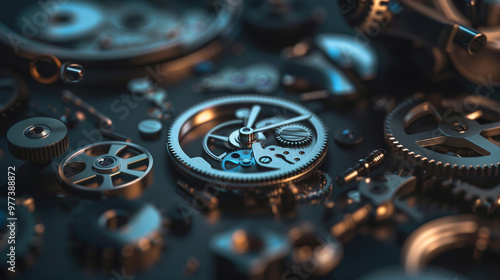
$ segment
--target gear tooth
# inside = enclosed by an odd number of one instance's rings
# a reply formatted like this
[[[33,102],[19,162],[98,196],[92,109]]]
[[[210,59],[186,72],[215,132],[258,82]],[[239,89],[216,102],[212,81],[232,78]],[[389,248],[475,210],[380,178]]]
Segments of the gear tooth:
[[[452,177],[456,177],[458,174],[459,170],[459,166],[456,164],[454,164],[451,168],[450,173]]]

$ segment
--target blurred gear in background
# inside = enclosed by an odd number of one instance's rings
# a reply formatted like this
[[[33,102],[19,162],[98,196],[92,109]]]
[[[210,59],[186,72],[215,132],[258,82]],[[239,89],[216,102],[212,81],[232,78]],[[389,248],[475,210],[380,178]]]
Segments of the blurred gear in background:
[[[188,3],[181,1],[163,3],[156,1],[107,1],[103,2],[81,1],[47,4],[45,11],[37,2],[21,1],[10,4],[8,11],[4,10],[1,16],[3,20],[0,29],[2,50],[12,55],[1,57],[8,63],[14,63],[18,67],[22,67],[31,60],[48,53],[62,61],[70,61],[83,65],[86,69],[85,83],[92,84],[98,81],[117,82],[125,78],[143,75],[152,75],[157,83],[173,82],[183,76],[197,63],[215,58],[223,51],[225,43],[231,36],[231,30],[238,30],[238,20],[241,9],[241,1],[229,0],[216,0],[214,1],[192,1]],[[46,68],[53,67],[47,64]]]

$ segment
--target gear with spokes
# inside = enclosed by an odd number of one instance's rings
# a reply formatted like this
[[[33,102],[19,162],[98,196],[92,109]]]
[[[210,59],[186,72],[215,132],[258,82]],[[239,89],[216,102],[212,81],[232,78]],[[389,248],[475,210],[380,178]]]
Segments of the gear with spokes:
[[[500,134],[500,104],[488,99],[475,96],[470,96],[459,99],[442,99],[438,107],[430,102],[417,98],[407,100],[398,105],[385,119],[385,136],[388,143],[398,155],[415,167],[420,167],[431,175],[439,177],[476,176],[494,176],[499,174],[500,162],[500,144],[497,138]]]
[[[96,198],[122,196],[129,198],[134,198],[138,196],[152,183],[153,165],[153,159],[150,153],[145,149],[139,145],[126,142],[115,142],[114,141],[97,143],[86,146],[69,155],[63,160],[59,166],[59,177],[65,184],[70,192],[80,195]]]
[[[258,187],[272,187],[283,186],[287,183],[299,181],[308,177],[322,162],[326,154],[327,144],[327,132],[321,120],[309,110],[299,105],[279,98],[256,96],[233,96],[209,101],[195,106],[179,116],[170,129],[167,145],[167,150],[175,167],[185,174],[196,179],[216,184],[226,188],[252,189]],[[292,125],[303,127],[306,132],[312,134],[309,146],[286,146],[274,137],[274,130]],[[227,165],[236,162],[237,158],[238,172],[228,172]],[[248,113],[241,119],[237,113],[243,110]],[[244,151],[251,152],[244,155]]]

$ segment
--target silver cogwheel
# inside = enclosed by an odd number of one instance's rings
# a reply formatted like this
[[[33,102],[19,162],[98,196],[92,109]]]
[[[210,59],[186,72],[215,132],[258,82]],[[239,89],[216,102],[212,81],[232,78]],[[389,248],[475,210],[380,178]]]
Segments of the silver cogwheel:
[[[147,188],[152,184],[153,176],[153,159],[151,154],[144,148],[136,144],[125,142],[109,141],[90,144],[70,154],[60,163],[58,175],[60,179],[64,182],[63,186],[70,192],[80,196],[92,198],[107,198],[121,196],[131,199],[139,196]]]
[[[308,127],[301,125],[288,125],[278,128],[275,133],[276,140],[282,144],[286,146],[301,146],[309,143],[312,139],[312,131]]]
[[[317,169],[324,159],[327,151],[327,132],[323,123],[314,113],[299,105],[280,98],[248,95],[250,96],[233,96],[211,100],[197,105],[189,109],[179,116],[170,128],[167,144],[167,151],[172,160],[173,165],[180,171],[189,177],[203,181],[216,184],[229,189],[249,189],[265,187],[281,187],[288,183],[295,182],[308,177]],[[290,125],[296,125],[302,127],[311,134],[311,144],[306,146],[288,147],[274,138],[274,130]],[[222,167],[221,162],[226,156],[237,157],[236,150],[243,150],[252,151],[256,165],[241,165],[237,172],[229,172]],[[241,123],[235,120],[236,112],[244,109],[250,111]]]
[[[500,160],[500,143],[497,142],[500,135],[500,104],[485,98],[474,96],[469,96],[459,100],[455,99],[451,100],[445,99],[441,100],[440,106],[436,106],[427,101],[417,98],[409,99],[396,106],[394,110],[386,116],[384,127],[386,140],[395,152],[414,167],[420,167],[431,175],[441,178],[464,176],[495,176],[499,174]]]

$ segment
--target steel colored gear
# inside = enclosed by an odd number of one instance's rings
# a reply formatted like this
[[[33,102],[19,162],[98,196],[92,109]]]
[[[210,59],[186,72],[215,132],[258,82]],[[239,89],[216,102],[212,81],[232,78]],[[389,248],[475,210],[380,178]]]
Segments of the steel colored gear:
[[[17,123],[12,126],[7,133],[7,138],[9,146],[9,150],[12,155],[20,159],[35,163],[45,163],[65,152],[69,144],[66,125],[62,122],[56,119],[44,117],[37,117],[24,120]]]
[[[127,200],[117,199],[96,203],[87,203],[80,205],[75,210],[73,229],[75,236],[79,242],[75,249],[79,256],[83,258],[89,266],[94,267],[124,269],[129,273],[139,270],[148,270],[160,258],[166,232],[164,225],[165,221],[160,210],[151,204]]]
[[[470,203],[471,209],[475,212],[481,212],[490,215],[494,213],[499,209],[500,203],[500,183],[496,184],[493,186],[481,186],[461,180],[448,180],[442,183],[443,185],[452,187],[451,189],[454,194],[462,196],[466,201]]]
[[[319,203],[328,198],[329,195],[331,195],[333,186],[333,182],[330,175],[327,173],[316,169],[315,173],[305,180],[296,183],[291,185],[292,191],[295,195],[296,199],[301,203],[308,204],[315,204]]]
[[[99,81],[120,82],[125,78],[130,78],[144,75],[146,65],[161,64],[161,73],[170,73],[169,77],[161,77],[167,82],[174,82],[184,76],[182,72],[202,61],[215,59],[236,33],[242,8],[242,1],[226,0],[216,0],[207,2],[203,1],[196,1],[188,4],[183,1],[171,1],[167,4],[154,1],[126,1],[118,7],[111,3],[95,1],[74,1],[57,4],[57,13],[52,12],[44,13],[45,23],[38,27],[31,40],[24,40],[24,25],[13,19],[24,17],[30,18],[37,15],[40,7],[34,2],[17,3],[13,2],[8,13],[0,11],[1,16],[4,20],[0,30],[0,48],[5,55],[0,57],[2,61],[20,68],[35,57],[45,54],[50,54],[62,61],[70,61],[84,65],[86,78],[83,83],[95,83]],[[24,43],[12,47],[11,40]],[[192,54],[196,59],[188,59]]]
[[[409,99],[396,106],[394,110],[386,116],[384,128],[386,141],[398,155],[415,167],[420,167],[431,175],[441,178],[463,176],[493,176],[499,174],[500,160],[500,147],[492,138],[500,135],[500,127],[499,116],[497,112],[493,112],[493,118],[488,119],[486,124],[479,122],[483,114],[482,107],[486,110],[494,104],[492,100],[485,99],[481,101],[466,97],[462,102],[442,100],[440,110],[430,102],[417,98]],[[431,117],[437,125],[437,127],[410,134],[409,128],[418,121],[421,122],[424,117]],[[472,104],[479,107],[473,108]]]
[[[317,116],[307,109],[289,101],[273,97],[251,96],[233,96],[212,100],[196,105],[179,116],[170,129],[167,145],[167,151],[170,156],[175,167],[185,174],[200,180],[215,183],[227,188],[239,188],[272,187],[298,181],[307,177],[321,164],[326,154],[327,146],[327,133],[323,123]],[[242,125],[228,136],[222,135],[215,136],[216,138],[237,148],[252,149],[259,170],[250,172],[225,172],[213,158],[203,158],[203,140],[206,136],[201,131],[209,131],[219,123],[224,123],[234,116],[236,111],[243,108],[252,108],[249,116]],[[306,126],[315,133],[314,143],[305,147],[279,147],[270,143],[264,148],[258,137],[261,133],[266,137],[266,141],[272,140],[267,132],[290,124],[298,124]],[[274,120],[272,124],[259,127],[255,125],[264,119]],[[284,112],[288,114],[275,119],[270,118],[276,116],[276,112]],[[199,141],[199,150],[194,149],[197,145],[193,143]],[[191,148],[187,150],[184,146],[189,144]],[[183,139],[189,139],[188,143]]]
[[[150,153],[145,149],[139,145],[126,142],[115,142],[111,141],[91,144],[80,149],[69,155],[60,163],[58,175],[69,191],[78,195],[95,198],[123,196],[127,198],[134,198],[140,195],[152,183],[153,173],[153,159]]]
[[[26,102],[30,95],[28,90],[23,79],[18,75],[10,71],[4,69],[0,69],[0,92],[2,93],[0,96],[0,115],[2,118],[6,118],[24,106]]]
[[[299,125],[287,125],[280,128],[276,130],[275,136],[277,141],[282,144],[288,146],[301,146],[309,143],[312,139],[312,131],[305,126]]]

